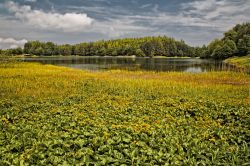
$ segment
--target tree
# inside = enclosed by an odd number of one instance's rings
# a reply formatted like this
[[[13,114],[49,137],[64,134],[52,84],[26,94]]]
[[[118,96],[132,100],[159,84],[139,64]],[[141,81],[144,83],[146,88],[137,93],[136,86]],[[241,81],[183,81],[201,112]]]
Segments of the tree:
[[[105,47],[101,47],[98,51],[98,55],[101,56],[105,56],[106,55],[106,51]]]
[[[32,42],[28,42],[24,44],[24,53],[27,54],[31,54],[32,44]]]
[[[250,23],[245,23],[243,24],[239,24],[234,27],[230,30],[224,33],[224,37],[221,40],[217,39],[211,42],[208,46],[205,57],[214,57],[219,58],[217,57],[224,58],[230,57],[236,55],[244,56],[250,53]]]
[[[231,57],[235,52],[235,50],[232,50],[228,44],[224,44],[221,51],[222,51],[221,56],[218,58],[223,59],[225,59]]]
[[[72,46],[68,44],[63,45],[59,46],[59,54],[64,56],[68,55],[72,55]]]
[[[242,46],[242,50],[245,54],[249,54],[250,52],[250,34],[248,35],[244,35],[242,41],[243,39],[242,43],[243,47]]]
[[[232,29],[224,33],[224,40],[230,40],[235,41],[237,38],[237,32],[234,30]]]
[[[74,50],[75,55],[86,56],[86,43],[83,43],[75,45],[75,52]]]
[[[111,51],[111,56],[118,56],[117,51],[118,50],[113,49],[112,53]]]
[[[221,56],[222,52],[222,48],[219,44],[213,51],[211,55],[211,57],[213,57],[215,59],[220,59],[220,58],[222,55]]]
[[[37,48],[33,51],[34,56],[35,55],[40,55],[38,56],[44,55],[44,49],[41,47],[39,47]]]
[[[149,56],[174,56],[178,55],[183,56],[194,56],[194,48],[189,46],[183,41],[177,41],[172,38],[157,36],[159,37],[128,38],[114,40],[102,41],[104,40],[94,42],[86,43],[82,43],[74,45],[65,44],[63,45],[57,45],[51,42],[47,42],[31,41],[27,42],[24,47],[24,52],[27,54],[41,55],[45,55],[49,56],[52,55],[74,55],[89,56],[98,55],[103,56],[107,55],[111,56],[115,56],[119,55],[124,56],[128,55]]]
[[[221,40],[217,39],[214,40],[208,45],[206,53],[207,54],[206,57],[209,57],[216,58],[218,53],[217,53],[223,46],[223,42]]]
[[[55,44],[51,42],[48,42],[44,44],[44,55],[48,56],[55,55],[56,55],[57,51],[56,53],[56,45]]]
[[[19,48],[10,49],[11,53],[14,55],[19,55],[23,54],[23,49],[21,47],[17,47]]]
[[[141,47],[140,47],[143,52],[146,56],[152,56],[152,44],[151,46],[150,42],[146,42],[142,44]]]
[[[177,56],[177,48],[176,43],[172,42],[174,43],[171,42],[169,45],[169,51],[170,49],[169,54],[171,56]]]
[[[164,50],[162,42],[161,43],[160,39],[154,39],[156,40],[152,40],[151,43],[154,54],[153,56],[163,56],[164,54]]]
[[[227,57],[230,57],[236,54],[238,51],[237,47],[234,41],[229,39],[228,39],[224,41],[224,48],[227,48],[226,51],[227,49],[228,51],[228,53]],[[226,47],[230,47],[228,48]],[[230,52],[229,50],[230,49]]]
[[[218,59],[225,59],[233,55],[235,51],[231,49],[229,45],[225,43],[221,48],[221,46],[217,46],[215,50],[213,51],[212,56],[213,58]]]
[[[250,52],[249,49],[250,51],[250,42],[249,44],[250,40],[250,37],[249,36],[241,39],[240,38],[237,45],[239,50],[239,55],[243,56]]]
[[[140,49],[136,49],[135,51],[135,55],[139,57],[144,57],[145,56],[144,52]]]

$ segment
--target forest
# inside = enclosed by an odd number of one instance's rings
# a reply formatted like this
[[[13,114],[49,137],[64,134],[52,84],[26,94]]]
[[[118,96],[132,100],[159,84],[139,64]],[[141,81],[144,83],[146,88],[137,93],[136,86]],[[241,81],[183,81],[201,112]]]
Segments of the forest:
[[[203,58],[224,59],[237,55],[238,56],[244,56],[250,53],[250,23],[244,23],[237,25],[228,31],[224,33],[224,37],[221,39],[216,39],[211,42],[207,45],[203,45],[202,47],[193,47],[188,45],[182,40],[179,41],[173,38],[165,36],[152,37],[132,38],[128,38],[112,40],[108,40],[106,41],[102,40],[94,42],[88,42],[72,45],[68,44],[58,45],[52,42],[29,41],[25,44],[23,49],[19,48],[4,50],[0,50],[0,55],[17,55],[24,54],[28,55],[47,56],[54,56],[58,55],[65,56],[73,55],[84,56],[130,56],[134,55],[138,57],[147,57],[162,56],[171,57],[175,56],[180,57],[199,57]]]

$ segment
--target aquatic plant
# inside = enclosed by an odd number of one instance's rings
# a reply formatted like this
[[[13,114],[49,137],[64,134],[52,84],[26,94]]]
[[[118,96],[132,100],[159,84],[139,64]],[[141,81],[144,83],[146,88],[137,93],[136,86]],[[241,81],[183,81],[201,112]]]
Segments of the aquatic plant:
[[[250,114],[250,99],[249,95],[250,83],[250,76],[244,73],[224,72],[216,72],[197,74],[170,72],[162,73],[136,71],[138,72],[120,71],[90,72],[49,65],[43,65],[32,63],[0,62],[0,165],[249,165],[250,145],[250,132],[249,128]]]

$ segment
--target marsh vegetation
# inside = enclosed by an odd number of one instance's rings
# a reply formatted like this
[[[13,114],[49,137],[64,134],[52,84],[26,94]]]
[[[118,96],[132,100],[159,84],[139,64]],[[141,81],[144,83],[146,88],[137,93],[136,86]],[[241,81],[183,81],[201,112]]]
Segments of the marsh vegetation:
[[[226,72],[212,72],[199,74],[170,72],[162,72],[124,71],[118,70],[91,72],[74,69],[32,63],[10,62],[0,62],[0,131],[0,157],[2,165],[83,165],[123,165],[194,165],[198,164],[207,165],[249,165],[249,141],[250,136],[249,127],[250,97],[249,99],[250,76],[244,73]]]

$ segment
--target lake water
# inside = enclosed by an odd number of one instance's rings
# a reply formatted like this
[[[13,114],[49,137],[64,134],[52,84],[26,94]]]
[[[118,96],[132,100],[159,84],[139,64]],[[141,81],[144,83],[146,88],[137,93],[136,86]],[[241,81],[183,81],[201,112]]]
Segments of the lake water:
[[[236,67],[226,64],[221,61],[195,58],[139,58],[128,57],[130,58],[120,57],[78,57],[73,56],[69,57],[34,57],[36,58],[30,57],[23,58],[20,60],[27,62],[39,62],[43,64],[51,64],[60,66],[64,66],[74,68],[92,70],[106,70],[115,69],[136,70],[159,71],[171,71],[190,72],[197,73],[213,71],[239,71]]]

